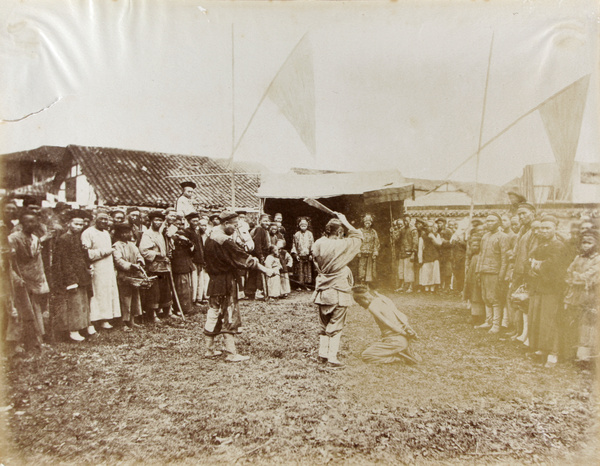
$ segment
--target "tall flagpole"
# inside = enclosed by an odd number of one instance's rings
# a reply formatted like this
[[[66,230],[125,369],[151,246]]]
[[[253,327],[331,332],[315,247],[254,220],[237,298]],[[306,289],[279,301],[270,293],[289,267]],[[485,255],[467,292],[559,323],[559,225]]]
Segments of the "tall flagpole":
[[[492,52],[494,39],[494,34],[493,32],[490,47],[487,70],[483,102],[481,120],[480,127],[478,144],[478,148],[476,158],[475,186],[472,197],[469,216],[469,220],[473,219],[474,209],[474,205],[475,199],[478,193],[479,168],[480,162],[480,155],[482,147],[482,139],[485,116],[488,88],[490,69],[492,56]]]
[[[234,25],[232,22],[231,31],[231,48],[232,52],[231,59],[231,69],[232,75],[231,79],[232,97],[232,127],[231,150],[230,168],[231,172],[231,204],[232,210],[235,210],[236,198],[235,173],[234,172],[233,156],[235,145],[235,85],[234,62]]]

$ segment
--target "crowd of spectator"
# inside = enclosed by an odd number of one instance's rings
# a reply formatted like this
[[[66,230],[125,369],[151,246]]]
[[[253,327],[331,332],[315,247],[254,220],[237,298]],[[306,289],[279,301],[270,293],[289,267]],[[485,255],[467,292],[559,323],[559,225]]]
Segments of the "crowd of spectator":
[[[190,211],[186,215],[174,209],[146,210],[137,207],[87,210],[73,209],[63,203],[43,208],[34,199],[25,199],[21,207],[11,199],[3,201],[0,229],[2,275],[10,279],[2,281],[2,338],[15,353],[39,348],[45,335],[77,341],[93,337],[99,332],[115,326],[129,332],[141,324],[182,318],[195,307],[207,303],[209,276],[203,248],[212,228],[219,224],[219,214]],[[398,293],[460,293],[468,305],[475,330],[505,335],[551,367],[561,360],[589,362],[598,356],[597,333],[598,288],[600,279],[600,257],[598,253],[598,225],[588,217],[560,226],[557,217],[538,211],[534,205],[521,201],[511,213],[490,213],[487,217],[447,221],[444,217],[431,221],[406,216],[394,222],[391,231],[397,263]],[[238,272],[239,299],[285,299],[293,289],[312,290],[315,272],[312,251],[315,240],[308,217],[298,219],[296,232],[289,236],[282,225],[282,214],[258,216],[256,225],[240,210],[233,240],[273,273],[270,277],[256,269]],[[362,218],[362,246],[357,258],[357,283],[375,286],[380,242],[369,213]]]
[[[220,224],[219,214],[192,211],[185,215],[171,207],[165,210],[150,210],[133,207],[115,208],[73,209],[65,203],[59,203],[53,208],[43,207],[34,198],[26,198],[21,202],[6,198],[2,203],[2,218],[0,222],[1,263],[3,279],[0,291],[2,302],[0,329],[10,353],[26,353],[40,348],[44,340],[62,339],[80,341],[97,336],[98,332],[114,328],[131,331],[141,324],[156,323],[163,319],[181,319],[196,306],[207,304],[209,276],[204,249],[211,230]],[[246,218],[246,212],[239,211],[237,227],[233,237],[238,245],[275,273],[271,277],[254,270],[240,271],[238,282],[240,299],[285,299],[293,287],[304,290],[312,289],[313,280],[312,248],[314,238],[309,228],[310,218],[301,218],[290,245],[286,244],[281,214],[275,215],[273,220],[266,214],[259,217],[257,224]]]
[[[537,211],[535,206],[525,201],[516,205],[515,214],[491,212],[485,219],[472,218],[469,225],[459,226],[459,222],[438,218],[435,222],[405,217],[394,224],[392,231],[398,262],[399,291],[408,293],[416,291],[429,293],[448,292],[461,293],[471,312],[472,325],[479,331],[485,330],[491,334],[502,334],[526,348],[531,355],[543,361],[546,367],[552,367],[560,360],[588,364],[598,356],[597,333],[600,274],[600,257],[598,251],[599,227],[593,219],[585,217],[561,228],[557,216]]]

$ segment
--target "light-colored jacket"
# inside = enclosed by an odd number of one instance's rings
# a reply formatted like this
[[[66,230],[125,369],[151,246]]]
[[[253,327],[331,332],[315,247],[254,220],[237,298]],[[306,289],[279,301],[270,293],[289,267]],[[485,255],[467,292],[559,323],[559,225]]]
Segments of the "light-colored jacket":
[[[348,265],[360,251],[363,238],[361,230],[349,230],[347,238],[336,238],[322,237],[315,242],[312,248],[313,259],[318,272],[315,283],[315,291],[313,295],[313,300],[316,304],[348,306],[353,303],[352,294],[353,278],[352,273]]]

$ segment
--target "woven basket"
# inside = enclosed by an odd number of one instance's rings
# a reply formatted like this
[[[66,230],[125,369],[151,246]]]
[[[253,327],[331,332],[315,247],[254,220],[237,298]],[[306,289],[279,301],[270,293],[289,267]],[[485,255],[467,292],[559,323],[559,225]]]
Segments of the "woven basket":
[[[127,277],[127,281],[131,286],[136,287],[142,289],[148,289],[152,287],[153,282],[156,278],[157,277],[143,278],[139,278]]]
[[[141,272],[144,276],[142,278],[134,277],[120,277],[121,280],[131,286],[142,289],[148,289],[152,287],[153,281],[158,277],[148,277],[142,268]]]

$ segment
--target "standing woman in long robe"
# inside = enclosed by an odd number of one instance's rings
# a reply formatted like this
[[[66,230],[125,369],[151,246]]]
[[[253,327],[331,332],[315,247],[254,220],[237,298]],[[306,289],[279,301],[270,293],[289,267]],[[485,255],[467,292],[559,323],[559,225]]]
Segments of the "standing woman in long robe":
[[[363,228],[359,229],[362,232],[363,240],[360,251],[358,255],[359,260],[358,269],[358,282],[364,284],[369,284],[375,281],[377,275],[376,266],[376,260],[379,253],[380,244],[377,232],[372,228],[373,218],[371,214],[366,214],[363,219]]]
[[[56,311],[55,330],[69,333],[69,338],[74,341],[83,341],[84,337],[79,332],[85,329],[88,335],[93,335],[97,332],[90,323],[90,298],[92,294],[92,285],[90,264],[88,256],[81,242],[81,236],[84,225],[85,212],[78,210],[74,210],[67,213],[69,221],[68,231],[59,237],[56,241],[54,249],[52,267],[52,285],[53,300]]]
[[[109,329],[113,326],[107,321],[120,317],[121,313],[115,267],[113,259],[113,249],[110,235],[108,231],[109,215],[103,211],[99,211],[96,215],[95,224],[84,231],[81,237],[82,244],[87,250],[89,258],[92,264],[92,279],[93,295],[90,302],[90,322],[99,324],[101,328]]]

